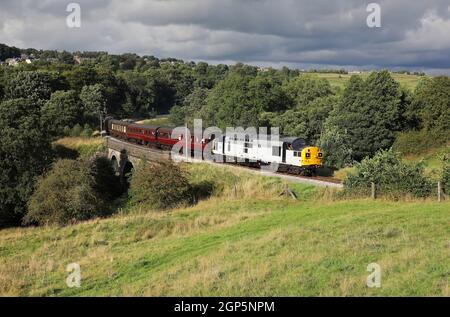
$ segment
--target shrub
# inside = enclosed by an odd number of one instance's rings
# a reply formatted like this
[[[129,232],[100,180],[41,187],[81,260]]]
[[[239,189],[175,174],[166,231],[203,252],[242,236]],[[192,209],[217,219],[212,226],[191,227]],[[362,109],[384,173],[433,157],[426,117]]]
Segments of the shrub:
[[[364,158],[361,163],[357,163],[355,173],[349,174],[344,181],[344,187],[348,193],[361,193],[368,194],[371,186],[371,182],[374,182],[378,188],[378,192],[382,194],[387,194],[395,196],[400,195],[410,194],[416,197],[425,197],[431,194],[432,185],[423,175],[423,168],[419,165],[410,165],[403,163],[398,153],[391,150],[382,150],[376,154],[373,158]]]
[[[448,140],[448,133],[445,133],[437,131],[430,131],[423,130],[419,131],[411,131],[399,133],[393,146],[393,150],[400,152],[404,155],[415,155],[425,153],[431,149],[444,145]]]
[[[450,162],[444,162],[444,164],[441,181],[442,183],[442,187],[444,191],[447,195],[450,195]]]
[[[85,137],[86,138],[91,137],[93,133],[93,129],[87,124],[85,124],[84,127],[83,131],[80,134],[81,137]]]
[[[41,225],[51,224],[64,225],[74,221],[85,220],[104,215],[108,212],[106,207],[118,192],[115,187],[118,182],[115,178],[111,165],[106,159],[82,160],[70,160],[64,159],[56,162],[50,172],[39,180],[36,191],[33,194],[28,204],[28,211],[23,222],[27,224],[34,223]]]
[[[76,124],[71,130],[70,132],[70,136],[74,137],[78,137],[82,133],[83,129],[80,124]]]
[[[134,170],[130,183],[129,194],[132,204],[144,204],[149,205],[154,209],[158,210],[170,208],[179,205],[187,204],[192,200],[191,187],[187,179],[181,169],[176,165],[171,162],[165,162],[150,164],[144,161]]]

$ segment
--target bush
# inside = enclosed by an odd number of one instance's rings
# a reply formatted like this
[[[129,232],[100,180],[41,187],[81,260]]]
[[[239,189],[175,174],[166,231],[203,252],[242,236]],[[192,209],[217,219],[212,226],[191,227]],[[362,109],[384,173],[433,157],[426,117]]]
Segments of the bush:
[[[415,155],[425,153],[431,149],[444,145],[448,140],[448,133],[445,133],[437,131],[430,131],[423,130],[419,131],[411,131],[399,133],[393,146],[393,150],[400,152],[404,155]]]
[[[83,131],[83,129],[80,124],[76,124],[71,130],[70,132],[70,136],[75,137],[81,136],[80,135]]]
[[[444,191],[447,195],[450,195],[450,162],[444,162],[444,164],[441,181],[442,183],[442,187]]]
[[[186,177],[179,167],[171,162],[165,162],[150,164],[144,161],[135,169],[131,178],[129,193],[131,200],[131,204],[146,204],[157,210],[166,209],[181,205],[186,204],[192,201],[191,187]]]
[[[24,223],[29,224],[35,223],[41,225],[53,224],[64,225],[76,221],[85,220],[104,215],[108,212],[106,207],[118,192],[115,186],[120,182],[115,177],[111,165],[108,160],[103,159],[85,160],[69,160],[65,159],[57,161],[50,172],[39,180],[37,187],[28,204],[28,212],[24,219]]]
[[[394,196],[410,194],[416,197],[425,197],[430,195],[432,189],[432,185],[423,175],[423,168],[419,165],[408,165],[403,162],[398,153],[391,150],[382,150],[376,154],[373,158],[364,158],[361,163],[356,163],[356,172],[348,175],[344,182],[344,187],[348,193],[363,193],[367,195],[370,190],[371,182],[375,183],[380,194],[387,194]]]
[[[87,124],[85,124],[84,127],[83,131],[80,134],[80,136],[86,138],[91,137],[93,133],[93,129]]]

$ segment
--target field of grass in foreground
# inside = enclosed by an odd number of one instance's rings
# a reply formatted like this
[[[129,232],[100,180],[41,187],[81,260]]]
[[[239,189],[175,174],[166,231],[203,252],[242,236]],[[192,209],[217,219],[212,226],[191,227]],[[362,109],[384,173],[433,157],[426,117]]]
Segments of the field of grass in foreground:
[[[396,202],[360,200],[333,202],[307,200],[295,202],[287,199],[226,199],[212,198],[193,207],[165,213],[137,213],[115,216],[109,219],[91,221],[63,228],[44,228],[8,229],[0,231],[0,295],[40,296],[147,295],[178,296],[199,295],[312,296],[329,295],[333,296],[426,295],[449,296],[450,260],[450,204],[418,201]],[[382,287],[375,289],[366,287],[367,264],[377,262],[382,268]],[[68,288],[65,283],[67,265],[73,262],[80,263],[82,277],[81,288]]]

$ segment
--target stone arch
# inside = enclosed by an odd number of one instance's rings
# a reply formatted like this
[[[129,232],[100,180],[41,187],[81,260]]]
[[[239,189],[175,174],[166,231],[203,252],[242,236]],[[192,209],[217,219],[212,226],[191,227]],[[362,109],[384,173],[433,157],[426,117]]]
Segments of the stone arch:
[[[121,176],[121,181],[123,185],[127,188],[128,188],[132,174],[134,170],[134,166],[133,163],[128,160],[124,163]]]
[[[113,168],[116,175],[119,176],[120,174],[120,168],[119,163],[115,155],[112,155],[111,159],[111,163]]]

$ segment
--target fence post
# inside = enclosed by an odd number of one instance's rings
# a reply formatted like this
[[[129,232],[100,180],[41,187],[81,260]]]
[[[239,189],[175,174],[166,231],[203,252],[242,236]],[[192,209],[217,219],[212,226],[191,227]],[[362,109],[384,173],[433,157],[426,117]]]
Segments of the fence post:
[[[372,199],[376,199],[376,187],[374,182],[371,182],[371,197]]]
[[[438,190],[438,202],[441,202],[442,198],[442,190],[441,183],[442,182],[438,181],[437,192]]]

